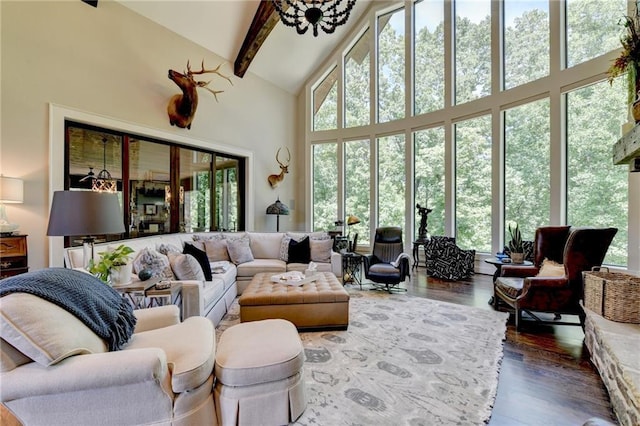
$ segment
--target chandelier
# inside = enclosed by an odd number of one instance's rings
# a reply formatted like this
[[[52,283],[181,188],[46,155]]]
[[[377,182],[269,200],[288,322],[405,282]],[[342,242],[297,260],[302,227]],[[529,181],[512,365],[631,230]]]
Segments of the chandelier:
[[[117,192],[117,184],[116,180],[112,179],[110,172],[106,168],[106,148],[107,138],[104,136],[102,140],[103,144],[103,168],[97,175],[93,180],[92,185],[92,191],[103,192]]]
[[[298,34],[305,34],[311,24],[313,27],[313,33],[316,38],[318,35],[318,26],[327,34],[333,33],[337,27],[346,23],[356,0],[346,0],[346,5],[344,0],[273,0],[273,3],[280,16],[282,22],[287,26],[292,27],[296,27]]]

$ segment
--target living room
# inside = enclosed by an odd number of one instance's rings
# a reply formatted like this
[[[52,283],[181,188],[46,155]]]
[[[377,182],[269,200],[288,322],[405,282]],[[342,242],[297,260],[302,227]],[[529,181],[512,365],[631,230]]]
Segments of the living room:
[[[47,238],[47,221],[54,191],[64,189],[64,165],[65,119],[109,129],[117,129],[248,158],[245,221],[247,230],[268,232],[275,230],[275,218],[264,213],[277,197],[289,205],[291,215],[279,217],[281,229],[288,231],[310,231],[326,225],[315,221],[312,196],[313,148],[319,142],[361,138],[361,133],[353,129],[338,129],[313,132],[309,110],[315,84],[326,76],[332,62],[355,39],[367,18],[361,15],[343,40],[293,94],[249,71],[242,79],[232,76],[234,55],[223,57],[139,15],[119,2],[103,1],[95,8],[81,2],[36,2],[2,1],[0,5],[2,61],[2,100],[1,169],[4,176],[18,177],[24,181],[24,203],[8,206],[9,217],[20,225],[20,232],[28,235],[30,270],[62,265],[62,238]],[[207,68],[223,64],[222,73],[231,76],[233,86],[212,76],[211,86],[223,91],[217,101],[202,91],[195,120],[189,130],[170,126],[165,105],[178,90],[167,77],[167,69],[183,70],[188,60],[199,65],[204,58]],[[553,95],[551,111],[561,111],[561,91],[597,82],[607,82],[606,70],[619,51],[613,50],[576,66],[572,73],[552,70],[558,81],[545,81]],[[626,270],[637,274],[640,269],[640,173],[627,173],[628,212],[623,227],[626,231]],[[550,194],[549,223],[565,223],[564,193],[559,188],[566,177],[553,171]],[[502,219],[489,224],[489,249],[484,251],[486,256],[501,250],[505,242],[502,205],[498,201],[489,207],[492,214]],[[455,183],[449,179],[443,207],[429,223],[442,223],[438,233],[455,235],[454,219],[451,209]],[[270,188],[266,176],[279,172],[276,153],[283,146],[291,151],[290,171],[275,190]],[[560,142],[563,125],[559,114],[553,116],[552,171],[560,170],[564,153]],[[428,124],[418,116],[404,118],[402,133],[437,123],[455,123],[443,113],[431,115]],[[523,89],[514,88],[501,103],[515,105],[540,94],[535,82]],[[415,195],[406,198],[402,221],[406,229],[417,229],[413,200],[424,199]],[[367,131],[371,138],[398,132],[398,127],[391,123],[379,123]],[[460,106],[457,117],[473,117],[488,109],[475,102]],[[376,224],[384,221],[375,207],[370,207],[374,214],[367,219],[368,237],[363,239],[365,250]],[[345,195],[341,194],[339,199],[343,206],[324,216],[330,222],[350,213],[344,205]],[[476,272],[490,274],[494,269],[479,257]],[[559,2],[551,1],[552,16],[559,16]],[[234,35],[233,45],[239,46],[246,31]],[[404,235],[408,253],[413,235],[408,233]],[[207,21],[207,16],[191,16],[194,21]],[[243,24],[248,27],[253,15],[248,13]],[[619,135],[604,143],[612,147]],[[256,2],[247,2],[246,8],[256,7]],[[379,191],[366,183],[372,194]],[[495,175],[497,189],[501,178]],[[627,117],[620,117],[620,126]]]

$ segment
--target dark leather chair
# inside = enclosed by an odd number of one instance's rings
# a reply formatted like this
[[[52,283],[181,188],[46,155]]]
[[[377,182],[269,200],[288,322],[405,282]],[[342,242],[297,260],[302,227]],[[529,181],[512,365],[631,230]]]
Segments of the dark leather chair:
[[[514,269],[526,267],[507,268],[503,267],[502,276],[497,279],[495,285],[495,303],[503,302],[515,310],[515,324],[518,331],[522,323],[522,311],[526,312],[537,321],[544,323],[571,325],[584,325],[584,313],[580,305],[583,295],[582,272],[591,270],[595,266],[600,266],[614,237],[617,232],[617,228],[571,228],[563,250],[562,261],[565,275],[552,277],[529,275],[525,277],[519,276],[506,276],[505,274],[515,273]],[[567,314],[578,315],[580,322],[543,321],[532,312],[543,312],[557,314]],[[521,276],[523,271],[517,271]],[[558,231],[561,236],[563,231]]]
[[[378,288],[388,290],[391,294],[392,290],[407,291],[398,285],[410,276],[409,256],[403,253],[403,248],[402,231],[400,227],[382,227],[376,229],[373,246],[372,254],[363,257],[365,277],[374,283]],[[392,265],[396,262],[398,261],[397,266]]]

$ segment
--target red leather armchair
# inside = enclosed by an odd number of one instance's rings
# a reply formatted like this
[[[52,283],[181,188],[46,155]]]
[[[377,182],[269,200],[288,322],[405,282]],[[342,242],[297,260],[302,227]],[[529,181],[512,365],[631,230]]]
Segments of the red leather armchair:
[[[563,230],[557,229],[549,232],[550,238],[547,245],[546,237],[536,231],[536,241],[540,241],[536,248],[535,263],[533,267],[503,267],[501,276],[495,281],[495,307],[502,301],[515,310],[516,329],[520,329],[522,322],[522,311],[526,311],[530,316],[539,321],[544,322],[532,312],[545,312],[557,314],[573,314],[579,316],[580,323],[552,321],[553,324],[584,325],[584,314],[579,303],[583,298],[582,272],[590,270],[595,266],[600,266],[614,237],[617,232],[617,228],[571,228],[562,251],[563,276],[537,276],[540,265],[545,257],[552,260],[559,247],[550,242],[556,238],[561,242]]]

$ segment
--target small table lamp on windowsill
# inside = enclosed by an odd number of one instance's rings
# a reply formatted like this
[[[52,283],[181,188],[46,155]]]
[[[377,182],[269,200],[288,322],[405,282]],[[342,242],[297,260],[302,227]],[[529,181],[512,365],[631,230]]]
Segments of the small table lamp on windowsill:
[[[10,235],[18,229],[20,225],[9,222],[7,217],[5,204],[16,203],[23,203],[23,183],[22,179],[7,177],[0,175],[0,235]]]
[[[277,215],[277,232],[279,232],[279,215],[288,215],[290,214],[288,206],[282,203],[278,198],[276,202],[268,206],[266,210],[266,214],[273,215]]]
[[[87,268],[90,260],[93,259],[95,235],[120,234],[125,232],[123,217],[117,194],[113,193],[88,191],[56,191],[52,202],[47,233],[48,236],[83,236],[83,266]]]

